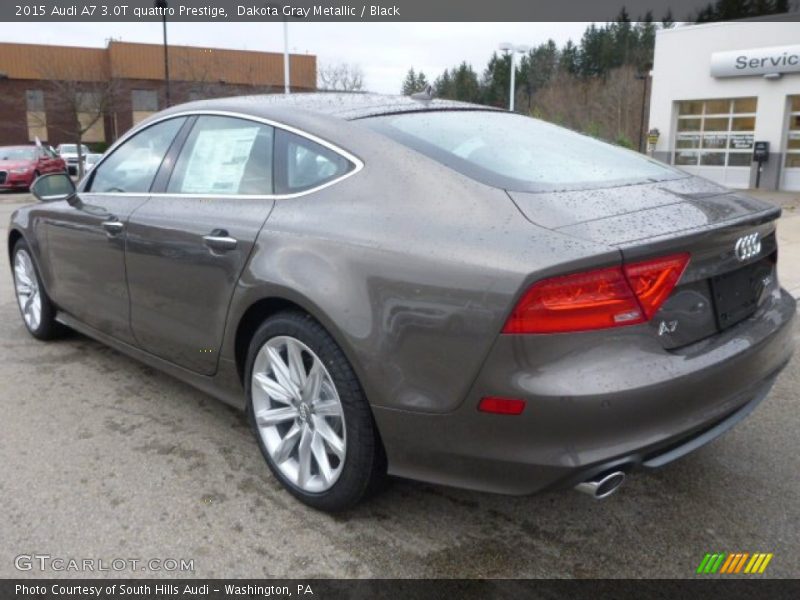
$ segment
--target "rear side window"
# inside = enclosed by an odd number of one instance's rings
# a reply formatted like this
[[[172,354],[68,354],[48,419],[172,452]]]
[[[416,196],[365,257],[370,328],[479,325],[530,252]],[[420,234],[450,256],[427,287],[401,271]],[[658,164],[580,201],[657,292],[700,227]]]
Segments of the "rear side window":
[[[328,148],[304,137],[279,129],[276,135],[276,159],[275,163],[276,185],[276,194],[292,194],[318,187],[341,177],[354,168],[353,164],[343,156]]]
[[[586,189],[669,179],[686,176],[662,164],[639,154],[537,119],[499,111],[432,111],[393,115],[364,119],[363,124],[466,175],[489,185],[515,191],[549,191],[563,189]]]
[[[203,116],[198,118],[180,153],[167,188],[169,193],[231,195],[269,195],[273,193],[272,160],[274,131],[272,127],[244,119],[215,116]]]
[[[185,118],[176,118],[163,121],[151,126],[138,133],[118,147],[104,162],[92,170],[92,178],[87,191],[98,193],[147,193],[170,145],[184,122]]]

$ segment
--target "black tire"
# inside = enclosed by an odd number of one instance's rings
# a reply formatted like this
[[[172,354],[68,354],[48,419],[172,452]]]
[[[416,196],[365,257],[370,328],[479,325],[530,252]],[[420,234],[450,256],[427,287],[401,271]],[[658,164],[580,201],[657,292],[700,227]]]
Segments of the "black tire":
[[[276,314],[263,322],[254,335],[249,346],[245,372],[245,382],[248,418],[262,454],[273,474],[289,492],[302,502],[316,509],[329,512],[337,512],[351,508],[373,492],[381,488],[386,476],[386,456],[367,399],[352,367],[339,346],[321,324],[303,311],[287,311]],[[338,479],[328,490],[318,493],[310,493],[297,487],[283,476],[270,457],[260,434],[255,420],[251,386],[253,365],[257,354],[265,342],[277,336],[290,336],[299,340],[314,352],[323,362],[335,385],[344,412],[347,443],[343,468]]]
[[[20,238],[15,244],[12,254],[12,271],[14,271],[14,266],[18,252],[22,251],[26,252],[31,259],[40,295],[41,309],[39,324],[35,329],[31,328],[25,319],[22,308],[18,300],[17,304],[24,324],[29,333],[37,339],[44,341],[54,339],[63,335],[66,330],[66,328],[55,320],[56,308],[47,295],[44,289],[38,269],[32,253],[28,245],[24,239]],[[15,295],[16,297],[16,272],[14,274]]]

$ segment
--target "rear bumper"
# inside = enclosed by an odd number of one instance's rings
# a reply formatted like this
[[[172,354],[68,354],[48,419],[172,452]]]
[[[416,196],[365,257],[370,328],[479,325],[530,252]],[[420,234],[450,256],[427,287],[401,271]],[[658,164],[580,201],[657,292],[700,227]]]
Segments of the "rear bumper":
[[[421,480],[499,493],[527,494],[554,487],[566,487],[613,468],[657,468],[716,438],[745,417],[768,393],[780,370],[787,364],[793,350],[792,327],[796,302],[786,293],[777,289],[755,315],[722,333],[677,351],[665,351],[653,337],[634,327],[620,329],[620,334],[585,333],[576,347],[576,336],[499,336],[464,403],[457,410],[444,415],[373,408],[387,452],[390,474]],[[528,402],[522,416],[480,414],[476,409],[480,397],[489,395],[522,398]]]

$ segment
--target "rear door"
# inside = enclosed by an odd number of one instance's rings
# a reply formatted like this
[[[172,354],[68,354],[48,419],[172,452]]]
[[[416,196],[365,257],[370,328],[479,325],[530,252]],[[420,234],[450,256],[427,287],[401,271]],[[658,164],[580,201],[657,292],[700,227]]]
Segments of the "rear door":
[[[209,375],[216,371],[218,352],[222,342],[229,303],[235,286],[253,248],[257,236],[273,207],[273,156],[274,128],[261,122],[224,116],[205,115],[197,117],[171,168],[168,160],[158,176],[155,192],[130,218],[127,231],[126,267],[131,307],[131,327],[138,345],[146,351],[196,372]]]

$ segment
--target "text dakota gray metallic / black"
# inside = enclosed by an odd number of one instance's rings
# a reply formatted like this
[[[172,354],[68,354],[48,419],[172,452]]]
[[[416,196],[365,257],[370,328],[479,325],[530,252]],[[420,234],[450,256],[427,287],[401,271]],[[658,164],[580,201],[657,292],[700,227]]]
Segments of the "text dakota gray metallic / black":
[[[525,494],[572,486],[599,498],[612,493],[632,470],[662,466],[717,437],[750,413],[765,396],[791,355],[795,302],[777,283],[776,208],[641,156],[535,119],[459,102],[368,95],[311,94],[209,100],[173,107],[148,119],[114,145],[76,188],[64,174],[39,177],[32,189],[41,202],[20,209],[12,215],[8,244],[19,305],[26,328],[38,339],[50,339],[69,326],[247,411],[262,454],[275,476],[295,497],[322,510],[339,510],[356,504],[389,474],[492,492]]]

